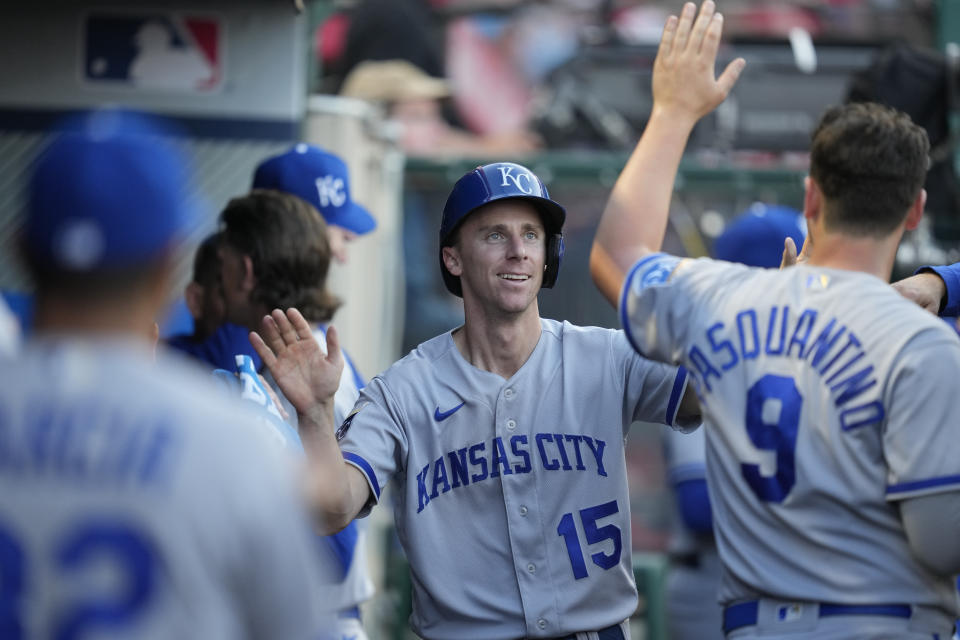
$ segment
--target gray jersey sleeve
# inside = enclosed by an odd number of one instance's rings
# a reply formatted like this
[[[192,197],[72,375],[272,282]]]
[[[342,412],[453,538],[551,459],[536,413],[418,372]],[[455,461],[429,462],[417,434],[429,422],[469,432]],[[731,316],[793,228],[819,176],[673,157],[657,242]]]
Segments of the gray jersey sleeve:
[[[382,377],[375,377],[362,391],[354,409],[337,431],[337,435],[345,461],[355,467],[365,475],[370,489],[370,500],[360,512],[359,517],[368,515],[373,505],[379,502],[381,491],[396,472],[400,470],[407,455],[407,439],[404,427],[406,420],[400,405],[393,396]]]
[[[622,325],[631,344],[642,355],[656,360],[673,363],[681,363],[689,325],[689,317],[696,305],[709,304],[715,283],[746,269],[742,266],[705,259],[691,260],[657,252],[637,262],[627,276],[621,296],[620,311]]]
[[[956,423],[960,402],[956,401],[957,381],[954,373],[960,369],[960,342],[944,327],[943,331],[923,331],[910,340],[900,352],[884,405],[890,408],[884,428],[883,443],[888,469],[886,496],[889,501],[960,489],[960,461],[955,457]]]
[[[678,424],[678,410],[687,382],[686,372],[681,368],[649,360],[638,355],[631,347],[624,332],[616,332],[611,343],[611,360],[618,369],[617,378],[624,380],[625,387],[623,416],[625,432],[633,421],[640,421],[664,424],[685,430],[696,427],[700,422]]]

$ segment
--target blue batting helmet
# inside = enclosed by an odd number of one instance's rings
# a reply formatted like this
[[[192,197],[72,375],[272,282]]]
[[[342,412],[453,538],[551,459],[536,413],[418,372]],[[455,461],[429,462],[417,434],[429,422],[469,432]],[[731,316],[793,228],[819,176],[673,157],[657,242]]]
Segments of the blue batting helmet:
[[[440,243],[439,257],[442,276],[447,289],[455,295],[462,297],[462,288],[460,278],[451,274],[444,265],[442,249],[453,244],[456,230],[468,215],[486,204],[505,199],[520,199],[528,202],[536,208],[543,218],[547,233],[546,261],[542,287],[551,288],[556,282],[564,250],[562,228],[566,214],[564,207],[551,199],[543,183],[532,171],[521,165],[508,162],[498,162],[477,167],[460,178],[455,184],[445,204],[439,235]]]

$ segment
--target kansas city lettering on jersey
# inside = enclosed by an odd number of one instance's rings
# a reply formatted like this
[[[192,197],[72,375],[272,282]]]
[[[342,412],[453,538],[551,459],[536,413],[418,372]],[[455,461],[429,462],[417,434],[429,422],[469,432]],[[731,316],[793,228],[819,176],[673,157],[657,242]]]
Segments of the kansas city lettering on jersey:
[[[54,476],[80,483],[107,483],[111,485],[142,487],[161,484],[167,477],[177,445],[176,437],[163,416],[138,416],[120,408],[105,406],[89,401],[70,406],[60,405],[52,406],[41,397],[27,399],[23,415],[11,416],[6,408],[0,406],[0,475]]]
[[[834,404],[840,412],[841,425],[846,430],[880,421],[885,414],[882,402],[874,399],[879,391],[874,369],[861,342],[851,330],[834,317],[820,318],[817,310],[804,309],[798,313],[785,306],[774,306],[763,312],[750,308],[741,310],[730,325],[718,321],[705,330],[703,341],[693,345],[688,352],[692,375],[702,391],[712,392],[711,381],[720,380],[725,373],[743,361],[755,359],[760,355],[794,358],[805,362],[816,371],[830,391]]]
[[[606,441],[584,435],[556,433],[536,433],[531,440],[525,433],[506,438],[497,437],[449,452],[426,465],[417,473],[418,501],[418,514],[433,500],[444,494],[460,488],[508,475],[530,473],[536,464],[548,471],[594,471],[601,476],[607,476],[603,461]]]

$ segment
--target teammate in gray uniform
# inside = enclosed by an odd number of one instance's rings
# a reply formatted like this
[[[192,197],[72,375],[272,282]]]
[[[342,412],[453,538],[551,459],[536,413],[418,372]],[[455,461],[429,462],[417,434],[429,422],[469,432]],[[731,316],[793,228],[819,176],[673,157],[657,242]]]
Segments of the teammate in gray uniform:
[[[206,638],[315,638],[322,622],[317,606],[318,575],[314,566],[302,561],[311,551],[309,524],[285,465],[271,455],[263,427],[222,401],[210,378],[162,356],[152,362],[152,326],[169,298],[175,243],[186,229],[185,168],[179,156],[158,137],[159,129],[146,117],[99,111],[76,124],[45,151],[33,173],[23,241],[24,257],[37,287],[34,331],[17,363],[4,365],[0,395],[0,628],[1,638]]]
[[[723,100],[744,64],[738,59],[716,79],[713,68],[723,22],[707,0],[696,18],[693,4],[667,23],[654,67],[654,108],[645,133],[615,186],[599,227],[591,262],[597,283],[611,301],[622,291],[621,314],[636,350],[658,359],[687,365],[704,408],[708,479],[724,573],[720,594],[728,638],[947,638],[956,616],[957,600],[950,575],[960,571],[960,444],[954,426],[960,403],[955,387],[960,371],[960,344],[947,326],[897,294],[887,283],[902,232],[918,224],[926,197],[922,190],[929,146],[925,133],[903,114],[875,104],[848,105],[827,110],[814,133],[804,208],[811,244],[808,262],[780,272],[703,259],[683,260],[660,253],[672,187],[686,140],[695,122]]]
[[[705,434],[703,428],[687,434],[672,430],[663,430],[665,461],[669,483],[672,488],[678,513],[674,520],[669,548],[670,564],[665,584],[665,603],[669,636],[673,640],[708,640],[722,637],[722,610],[717,600],[721,576],[721,566],[713,531],[712,512],[707,492]],[[774,268],[780,264],[785,238],[791,238],[795,246],[802,246],[805,233],[803,215],[793,208],[756,202],[727,226],[712,245],[713,258],[759,267]]]
[[[396,526],[414,578],[412,628],[427,639],[629,638],[627,621],[637,606],[637,592],[633,581],[624,439],[634,419],[695,427],[699,419],[694,397],[686,392],[686,375],[675,368],[646,361],[632,352],[622,331],[579,327],[539,317],[537,292],[555,283],[562,253],[563,208],[552,200],[540,180],[529,170],[513,163],[494,163],[470,171],[455,184],[444,209],[439,257],[447,289],[464,299],[465,325],[424,343],[369,384],[335,438],[332,420],[333,396],[342,363],[334,328],[327,334],[328,356],[311,339],[310,328],[296,310],[274,311],[252,342],[299,414],[301,437],[315,468],[314,500],[326,524],[335,529],[370,511],[389,481],[397,488]]]

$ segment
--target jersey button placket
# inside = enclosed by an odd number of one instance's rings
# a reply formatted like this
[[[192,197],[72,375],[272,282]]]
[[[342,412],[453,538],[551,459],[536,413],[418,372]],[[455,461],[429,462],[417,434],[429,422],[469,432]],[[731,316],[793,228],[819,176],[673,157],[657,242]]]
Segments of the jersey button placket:
[[[494,415],[497,435],[502,437],[505,449],[513,465],[514,473],[501,475],[501,481],[509,528],[508,534],[512,548],[520,550],[515,559],[515,568],[521,599],[521,604],[529,635],[551,631],[547,616],[554,612],[551,604],[557,600],[553,588],[543,583],[549,571],[542,544],[542,533],[539,520],[536,516],[537,499],[534,478],[525,474],[535,472],[536,459],[529,443],[534,442],[535,434],[523,432],[530,427],[529,408],[524,406],[516,389],[509,387],[501,390]],[[524,462],[515,452],[515,447],[521,451],[527,451],[528,469],[521,472]],[[526,442],[513,439],[526,438]],[[541,577],[545,569],[547,574]]]

